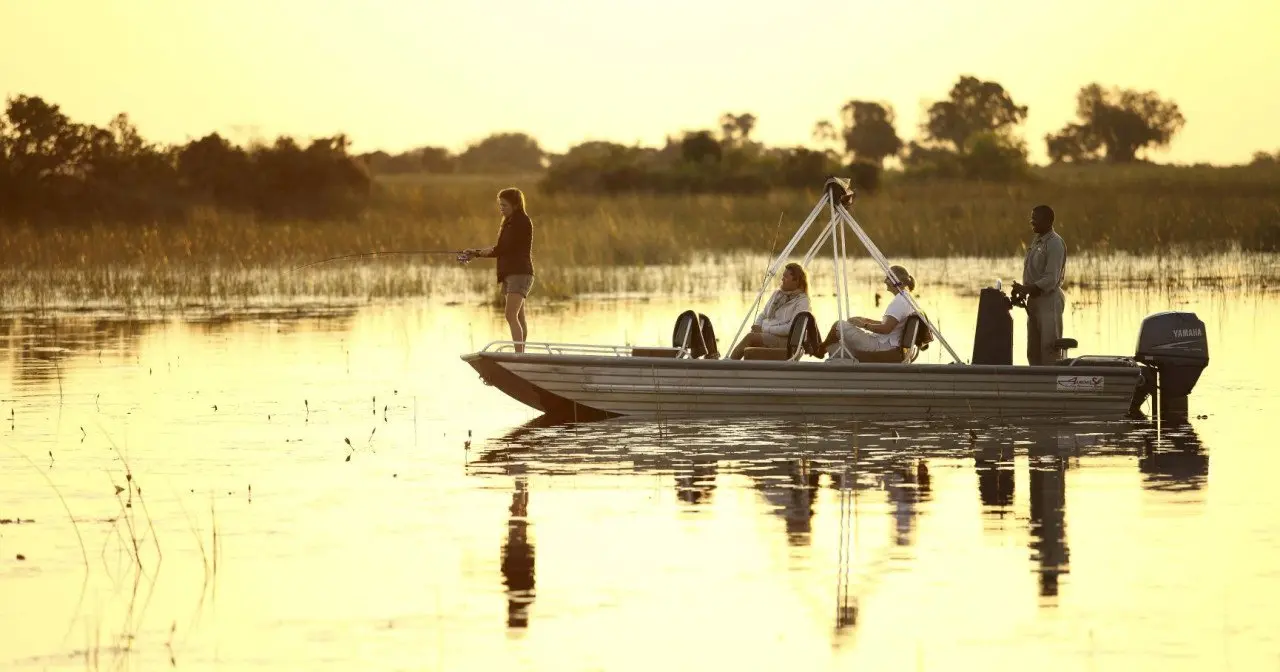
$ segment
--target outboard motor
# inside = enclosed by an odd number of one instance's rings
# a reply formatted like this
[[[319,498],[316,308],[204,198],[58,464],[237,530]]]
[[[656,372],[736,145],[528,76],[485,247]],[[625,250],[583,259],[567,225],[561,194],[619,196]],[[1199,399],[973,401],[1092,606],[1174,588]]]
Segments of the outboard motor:
[[[1142,320],[1135,357],[1136,361],[1155,372],[1144,375],[1143,385],[1136,391],[1133,407],[1138,408],[1149,394],[1154,398],[1162,418],[1185,418],[1188,412],[1188,397],[1209,361],[1207,340],[1204,323],[1193,313],[1172,311],[1153,314]]]

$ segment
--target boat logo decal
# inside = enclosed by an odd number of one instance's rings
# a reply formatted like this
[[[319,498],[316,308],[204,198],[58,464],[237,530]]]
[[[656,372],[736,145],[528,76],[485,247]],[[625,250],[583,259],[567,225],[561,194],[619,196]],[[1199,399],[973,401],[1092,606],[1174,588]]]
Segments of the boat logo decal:
[[[1104,386],[1104,376],[1057,376],[1056,389],[1059,391],[1087,391],[1091,392],[1102,391]]]

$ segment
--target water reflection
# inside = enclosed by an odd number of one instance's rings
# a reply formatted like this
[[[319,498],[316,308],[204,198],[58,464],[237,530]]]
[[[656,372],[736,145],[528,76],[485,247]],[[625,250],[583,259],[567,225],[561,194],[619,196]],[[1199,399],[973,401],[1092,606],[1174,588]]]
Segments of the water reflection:
[[[518,476],[514,479],[515,488],[512,494],[506,539],[501,551],[501,571],[507,597],[507,626],[511,628],[526,628],[529,622],[529,608],[534,599],[534,547],[529,538],[528,504],[529,496],[526,477]]]
[[[845,634],[855,627],[861,615],[861,598],[885,563],[920,563],[919,550],[905,556],[894,551],[918,546],[922,517],[931,511],[939,466],[953,490],[956,470],[972,468],[986,534],[1018,536],[1030,570],[1037,574],[1036,590],[1041,606],[1055,606],[1070,571],[1071,549],[1066,521],[1068,474],[1091,464],[1112,465],[1117,457],[1136,459],[1146,489],[1199,489],[1206,480],[1208,458],[1191,425],[1158,428],[1147,422],[957,428],[953,427],[748,422],[661,424],[622,420],[557,426],[541,418],[488,442],[468,470],[476,477],[509,477],[518,471],[503,560],[504,583],[511,605],[510,626],[524,627],[533,593],[533,552],[527,536],[528,491],[537,487],[537,476],[547,474],[622,476],[640,473],[674,474],[666,482],[686,509],[720,515],[710,504],[715,491],[740,487],[742,476],[758,498],[760,513],[780,522],[781,535],[775,542],[806,553],[798,566],[806,569],[825,560],[811,554],[834,547],[835,597],[834,630]],[[851,534],[858,525],[875,525],[866,512],[886,517],[886,544]],[[1017,485],[1019,464],[1025,464],[1026,492],[1019,497]],[[833,499],[820,497],[824,490],[835,493]]]
[[[855,491],[852,487],[852,476],[849,470],[845,469],[831,482],[839,491],[840,512],[839,517],[839,536],[837,556],[837,575],[836,602],[834,630],[837,637],[848,635],[857,624],[860,608],[859,593],[852,588],[853,584],[850,577],[852,566],[849,550],[852,546],[853,536],[854,495]]]
[[[55,386],[65,367],[64,360],[77,355],[85,355],[100,358],[105,353],[118,361],[138,356],[137,344],[139,339],[153,323],[141,320],[89,318],[79,319],[45,319],[25,317],[0,318],[0,334],[6,342],[14,378],[19,388]]]
[[[0,341],[7,352],[16,387],[20,389],[56,389],[59,380],[73,363],[70,359],[103,361],[104,356],[114,363],[136,362],[141,353],[141,343],[148,335],[164,333],[179,323],[159,317],[53,315],[47,316],[12,315],[0,319]],[[232,331],[262,328],[262,320],[275,320],[275,330],[294,332],[305,328],[317,331],[346,332],[351,330],[356,311],[352,308],[316,307],[312,309],[267,310],[182,316],[182,328],[206,335]]]
[[[1039,593],[1041,597],[1057,597],[1059,593],[1059,578],[1068,573],[1069,550],[1066,539],[1065,515],[1067,459],[1058,440],[1058,433],[1038,427],[1034,441],[1029,447],[1028,469],[1029,473],[1030,520],[1029,527],[1032,560],[1037,562],[1039,575]]]
[[[814,514],[814,507],[821,471],[805,458],[768,461],[763,462],[760,470],[752,470],[752,476],[755,487],[777,515],[783,518],[787,543],[794,546],[804,546],[809,544]]]
[[[1151,490],[1200,491],[1208,481],[1209,459],[1193,426],[1187,423],[1164,427],[1159,433],[1153,431],[1144,435],[1144,450],[1139,462],[1139,468],[1144,477],[1144,487]]]
[[[909,546],[913,543],[918,504],[928,501],[930,493],[929,471],[925,460],[918,460],[913,464],[896,462],[886,475],[885,482],[888,498],[892,502],[895,522],[895,532],[894,543],[898,546]]]
[[[147,320],[23,316],[0,319],[10,383],[0,427],[13,450],[0,449],[4,516],[37,519],[38,525],[0,526],[3,633],[0,660],[83,647],[77,635],[62,641],[66,616],[79,608],[81,552],[61,502],[21,455],[38,456],[85,533],[93,582],[76,630],[123,606],[100,552],[115,530],[102,522],[117,506],[109,480],[125,483],[111,440],[120,445],[150,494],[166,567],[137,650],[161,654],[174,619],[188,659],[233,656],[242,662],[272,650],[262,668],[351,655],[352,643],[412,659],[424,646],[438,668],[562,667],[565,650],[599,667],[625,667],[637,627],[661,650],[711,651],[723,666],[900,667],[920,650],[920,668],[981,666],[993,647],[1064,651],[1064,667],[1086,667],[1100,652],[1145,653],[1176,646],[1205,670],[1226,666],[1218,650],[1273,652],[1275,640],[1247,622],[1265,623],[1275,543],[1267,515],[1275,503],[1266,481],[1280,469],[1268,452],[1236,450],[1267,430],[1268,368],[1242,359],[1260,348],[1276,313],[1194,296],[1196,311],[1213,315],[1213,344],[1230,335],[1192,400],[1196,427],[1064,427],[1040,437],[1029,427],[729,423],[530,426],[496,440],[462,443],[529,416],[529,411],[479,382],[456,356],[504,328],[499,314],[442,305],[367,307],[355,319]],[[675,315],[686,301],[656,297],[650,305],[586,302],[543,314],[548,340],[611,342],[620,333],[640,343],[670,339],[670,324],[643,315]],[[1165,305],[1125,289],[1069,317],[1101,352],[1128,352],[1137,318]],[[216,617],[187,623],[205,566],[192,545],[211,538],[215,503],[217,527],[226,533]],[[933,296],[962,349],[972,301]],[[329,590],[314,589],[371,557],[377,566]],[[715,314],[740,313],[744,302],[732,297]]]
[[[687,471],[678,472],[675,476],[676,491],[679,499],[689,505],[694,511],[701,505],[710,504],[716,485],[715,481],[718,471],[718,462],[712,458],[696,457],[691,461]]]
[[[978,441],[976,437],[972,440],[975,447],[974,467],[978,477],[979,497],[985,516],[999,520],[1012,513],[1015,491],[1014,447],[1011,441],[1000,441],[992,440]]]

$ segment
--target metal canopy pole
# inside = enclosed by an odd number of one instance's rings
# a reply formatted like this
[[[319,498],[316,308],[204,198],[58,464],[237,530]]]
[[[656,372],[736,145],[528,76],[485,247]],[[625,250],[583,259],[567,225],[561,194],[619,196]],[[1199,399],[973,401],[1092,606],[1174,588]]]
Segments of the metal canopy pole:
[[[845,250],[843,245],[844,237],[841,222],[836,213],[836,201],[833,197],[830,201],[830,208],[832,232],[833,264],[833,272],[835,277],[837,313],[837,334],[840,340],[840,351],[856,361],[852,351],[845,342],[845,332],[843,328],[846,318],[851,316],[848,295],[847,278],[843,262]]]
[[[909,292],[893,272],[888,261],[840,201],[833,196],[832,181],[844,189],[848,189],[847,182],[831,177],[824,184],[822,197],[780,254],[771,261],[755,299],[730,343],[736,345],[748,322],[755,313],[770,282],[814,223],[824,207],[830,207],[831,220],[805,254],[803,262],[807,267],[829,238],[832,244],[837,310],[840,324],[844,322],[847,313],[851,312],[847,284],[847,244],[843,227],[839,226],[842,221],[856,235],[867,251],[905,297],[921,320],[957,363],[964,363],[934,324],[927,318]],[[851,358],[853,354],[845,343],[844,330],[837,327],[841,350]]]
[[[909,292],[892,271],[889,263],[852,216],[842,205],[836,204],[835,208],[838,215],[860,240],[874,260],[878,263],[900,291],[905,296],[915,312],[953,358],[956,363],[964,363],[939,331],[924,314]]]
[[[825,243],[832,235],[833,228],[830,221],[827,226],[811,246],[803,259],[803,264],[807,267],[812,264],[814,258],[818,252]]]
[[[803,263],[807,269],[811,266],[815,257],[829,240],[833,240],[841,220],[832,217],[827,226],[810,247],[803,259]],[[837,267],[836,271],[837,299],[837,310],[841,306],[839,297],[842,287],[846,300],[848,295],[847,286],[847,272],[843,280],[841,280]],[[844,344],[844,333],[842,329],[838,333],[841,339],[841,348],[844,354],[852,358],[854,353]]]
[[[764,277],[760,288],[751,307],[747,312],[733,338],[730,342],[731,346],[726,352],[732,352],[742,335],[747,323],[758,308],[763,294],[767,290],[769,281],[776,276],[778,269],[790,255],[817,218],[823,209],[831,200],[829,190],[824,189],[824,194],[804,222],[796,232],[780,254],[772,261]],[[827,225],[829,231],[831,225]]]

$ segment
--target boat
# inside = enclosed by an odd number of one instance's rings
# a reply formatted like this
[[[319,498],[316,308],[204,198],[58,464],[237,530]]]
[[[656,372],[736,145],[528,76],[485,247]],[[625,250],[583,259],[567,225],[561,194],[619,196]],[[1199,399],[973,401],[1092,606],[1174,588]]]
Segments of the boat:
[[[1043,417],[1109,420],[1135,416],[1149,397],[1155,414],[1183,417],[1187,414],[1188,398],[1209,360],[1204,324],[1194,313],[1169,311],[1148,315],[1141,324],[1135,355],[1065,355],[1079,344],[1067,337],[1057,342],[1060,357],[1052,366],[1012,364],[1012,308],[1017,304],[998,286],[980,290],[973,357],[964,362],[894,274],[890,264],[849,211],[856,194],[845,178],[829,177],[813,210],[767,269],[756,298],[731,342],[737,342],[773,280],[815,226],[822,226],[802,261],[807,268],[820,253],[829,257],[834,269],[837,318],[850,316],[846,269],[850,236],[855,237],[909,301],[915,313],[906,320],[901,347],[886,353],[858,353],[839,342],[834,358],[816,348],[817,320],[808,311],[795,317],[785,348],[747,348],[744,360],[714,359],[699,331],[706,318],[690,310],[677,316],[671,345],[652,346],[525,342],[520,352],[513,341],[494,341],[462,357],[487,385],[546,415],[575,422],[624,416],[653,419],[758,417],[1000,420]],[[947,350],[951,363],[916,363],[918,353],[935,342]]]

